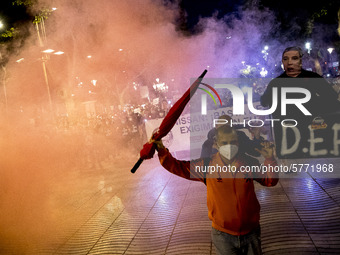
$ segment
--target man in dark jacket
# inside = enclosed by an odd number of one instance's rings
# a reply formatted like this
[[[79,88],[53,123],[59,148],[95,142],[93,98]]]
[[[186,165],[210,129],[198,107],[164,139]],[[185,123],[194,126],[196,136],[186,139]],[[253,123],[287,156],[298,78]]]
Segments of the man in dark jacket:
[[[298,47],[290,47],[285,49],[282,55],[282,61],[284,68],[284,73],[271,81],[261,98],[261,105],[265,107],[271,107],[273,103],[273,98],[275,94],[272,89],[277,88],[277,106],[271,117],[280,121],[274,122],[274,127],[275,139],[278,156],[282,153],[284,154],[284,148],[292,147],[293,142],[291,138],[285,137],[288,133],[280,122],[285,119],[295,120],[290,124],[295,125],[299,132],[298,138],[302,141],[308,141],[309,137],[309,126],[313,126],[314,120],[325,120],[325,123],[332,121],[340,109],[340,105],[336,93],[328,82],[318,74],[302,69],[302,50]],[[282,93],[282,89],[294,89],[295,87],[299,91],[292,91],[288,93]],[[303,93],[303,91],[310,93],[310,99],[308,95]],[[290,154],[286,151],[287,155]],[[319,128],[325,128],[321,126]]]

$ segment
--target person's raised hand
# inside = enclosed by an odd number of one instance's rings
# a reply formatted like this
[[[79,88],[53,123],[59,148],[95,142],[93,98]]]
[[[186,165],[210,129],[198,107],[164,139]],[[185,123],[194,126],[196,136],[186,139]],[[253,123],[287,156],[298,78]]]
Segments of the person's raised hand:
[[[265,159],[273,158],[274,154],[274,146],[271,142],[267,141],[265,141],[261,143],[261,149],[255,148],[255,150],[259,152]]]
[[[153,143],[157,146],[156,147],[157,152],[159,149],[164,149],[165,147],[162,142],[162,140],[155,140],[151,138],[149,142],[149,143]]]

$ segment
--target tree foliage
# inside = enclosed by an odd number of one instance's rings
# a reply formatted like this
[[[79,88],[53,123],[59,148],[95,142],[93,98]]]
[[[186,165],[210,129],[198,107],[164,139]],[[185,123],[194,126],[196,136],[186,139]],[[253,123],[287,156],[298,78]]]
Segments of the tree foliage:
[[[32,6],[34,1],[35,2],[37,1],[31,0],[16,0],[11,3],[14,5],[21,6],[23,5],[27,7]]]
[[[35,17],[33,22],[34,24],[42,22],[42,20],[46,20],[48,18],[52,11],[53,10],[45,8],[41,10],[40,10],[39,14],[35,15]]]
[[[3,33],[2,32],[1,37],[6,38],[10,38],[14,37],[17,32],[17,30],[13,27],[7,30]]]

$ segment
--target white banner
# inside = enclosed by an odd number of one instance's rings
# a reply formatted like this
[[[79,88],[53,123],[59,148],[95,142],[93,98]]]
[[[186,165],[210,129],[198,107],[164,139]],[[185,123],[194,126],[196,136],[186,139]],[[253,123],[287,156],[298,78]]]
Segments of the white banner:
[[[187,114],[181,115],[174,126],[169,134],[165,137],[162,140],[165,146],[172,152],[188,150],[200,150],[204,142],[207,138],[208,133],[213,127],[213,120],[218,118],[223,115],[228,115],[233,117],[233,123],[241,123],[245,120],[246,121],[253,119],[258,119],[258,116],[253,114],[248,111],[245,112],[245,115],[239,116],[232,116],[232,107],[228,107],[222,108],[216,110],[208,111],[206,116],[199,113],[191,114]],[[152,120],[145,121],[146,132],[149,139],[160,125],[163,119],[156,119]],[[250,134],[247,129],[243,129],[247,135],[251,135]],[[255,108],[258,104],[254,104]]]
[[[181,125],[176,124],[168,134],[167,136],[166,136],[162,139],[164,146],[168,148],[170,152],[172,152],[190,150],[190,133],[181,133]],[[151,120],[148,120],[145,124],[146,132],[148,139],[152,136],[153,133],[157,130],[161,123],[163,119],[155,119]]]

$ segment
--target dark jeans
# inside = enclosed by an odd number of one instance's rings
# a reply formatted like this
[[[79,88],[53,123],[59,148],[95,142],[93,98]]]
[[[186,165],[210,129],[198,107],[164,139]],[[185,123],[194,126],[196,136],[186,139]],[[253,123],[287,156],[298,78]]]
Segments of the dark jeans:
[[[212,227],[212,240],[215,246],[217,255],[262,255],[261,244],[261,239],[260,235],[261,235],[260,227],[259,228],[245,235],[237,236],[231,235],[227,233],[218,230]]]

